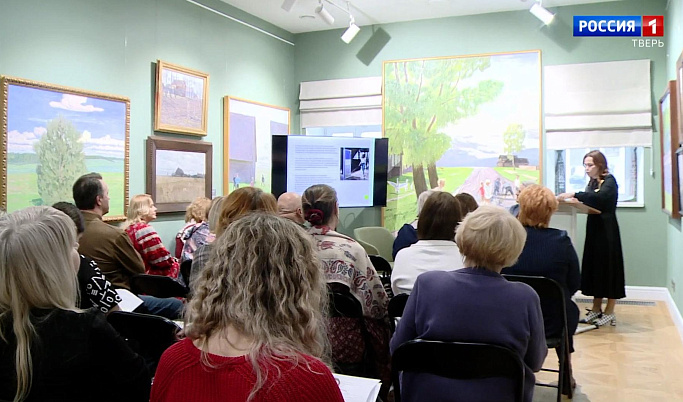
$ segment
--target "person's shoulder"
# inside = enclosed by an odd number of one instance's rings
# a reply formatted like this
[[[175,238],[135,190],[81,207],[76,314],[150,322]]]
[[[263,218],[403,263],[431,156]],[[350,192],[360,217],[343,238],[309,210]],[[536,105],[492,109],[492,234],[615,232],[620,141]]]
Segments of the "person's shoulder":
[[[91,233],[96,232],[98,236],[109,236],[113,237],[121,235],[126,233],[123,229],[117,226],[109,224],[101,220],[97,219],[98,220],[92,220],[89,225],[86,225],[85,231],[82,235],[87,236]]]
[[[293,396],[307,400],[312,396],[317,395],[335,394],[340,391],[330,369],[321,360],[309,355],[302,355],[295,361],[287,360],[277,363],[281,373],[273,385],[273,394],[277,394]]]
[[[195,347],[190,338],[185,338],[173,344],[164,351],[161,357],[160,365],[162,361],[166,366],[175,367],[188,366],[199,362],[199,350]]]
[[[531,286],[527,284],[522,282],[512,281],[507,281],[503,284],[507,287],[508,294],[518,303],[521,304],[525,302],[532,302],[539,303],[540,299],[537,293]]]

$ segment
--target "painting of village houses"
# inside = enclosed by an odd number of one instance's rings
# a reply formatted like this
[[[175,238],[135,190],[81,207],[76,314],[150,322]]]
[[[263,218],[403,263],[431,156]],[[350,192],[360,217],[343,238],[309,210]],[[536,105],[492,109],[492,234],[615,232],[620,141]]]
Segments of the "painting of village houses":
[[[384,134],[389,140],[390,161],[384,226],[393,231],[416,219],[417,197],[423,192],[429,190],[447,191],[453,194],[470,193],[480,204],[490,204],[508,207],[514,204],[516,196],[523,183],[539,182],[541,169],[540,104],[541,100],[540,51],[523,52],[454,57],[390,61],[385,62],[383,74],[384,86]]]

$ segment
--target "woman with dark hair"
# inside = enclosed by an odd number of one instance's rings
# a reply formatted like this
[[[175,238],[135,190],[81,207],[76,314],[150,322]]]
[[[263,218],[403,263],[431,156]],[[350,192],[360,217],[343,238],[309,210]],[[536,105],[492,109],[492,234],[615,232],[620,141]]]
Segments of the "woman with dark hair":
[[[464,267],[461,255],[454,239],[456,226],[461,222],[461,210],[460,205],[454,196],[446,192],[436,192],[427,198],[419,216],[417,232],[419,240],[414,244],[399,251],[396,257],[391,277],[391,283],[394,294],[411,293],[416,278],[422,273],[434,270],[450,271]]]
[[[625,297],[625,281],[623,256],[618,223],[616,216],[616,211],[618,196],[618,186],[614,176],[610,174],[605,156],[599,150],[594,150],[587,153],[583,160],[586,174],[591,178],[584,192],[564,193],[557,196],[560,200],[575,198],[587,205],[601,211],[601,214],[588,214],[584,250],[582,262],[581,289],[583,294],[593,296],[593,305],[582,321],[594,324],[599,326],[607,324],[616,325],[616,317],[614,313],[616,300]],[[606,308],[602,311],[602,298],[608,298]]]
[[[389,348],[390,330],[387,309],[389,299],[377,273],[364,249],[353,239],[335,231],[339,220],[339,209],[336,192],[332,187],[322,184],[309,187],[302,196],[302,206],[305,219],[312,225],[307,232],[312,236],[320,258],[328,285],[333,289],[346,290],[361,303],[364,318],[362,324],[357,319],[335,317],[330,319],[330,328],[328,332],[332,349],[332,355],[334,363],[356,363],[363,360],[365,348],[358,346],[365,345],[360,326],[364,324],[370,334],[371,348],[376,374],[382,381],[381,398],[385,400],[391,381]],[[359,375],[367,375],[367,373],[357,373],[348,371],[344,374]]]

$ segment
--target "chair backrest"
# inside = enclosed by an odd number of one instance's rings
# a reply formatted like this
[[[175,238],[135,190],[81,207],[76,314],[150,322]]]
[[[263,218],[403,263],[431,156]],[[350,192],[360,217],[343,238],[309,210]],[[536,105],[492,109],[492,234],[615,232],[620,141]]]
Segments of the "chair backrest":
[[[180,327],[168,319],[158,316],[130,312],[114,311],[107,315],[107,320],[128,343],[132,349],[145,358],[152,375],[161,356],[166,349],[178,341],[177,334],[180,330]]]
[[[349,288],[343,284],[335,283],[330,283],[328,286],[329,306],[330,316],[333,317],[360,318],[359,319],[363,317],[363,312],[361,303],[351,294]]]
[[[394,296],[389,302],[388,307],[388,316],[391,318],[397,318],[402,317],[407,301],[409,297],[409,294],[403,293]]]
[[[379,273],[381,272],[383,276],[391,276],[392,268],[391,264],[383,257],[379,255],[373,255],[369,254],[369,258],[375,269]]]
[[[370,244],[358,239],[355,240],[364,248],[364,249],[368,255],[379,255],[379,252],[376,247]]]
[[[400,402],[401,398],[400,391],[399,373],[404,372],[426,373],[453,379],[479,379],[495,377],[511,378],[515,384],[515,401],[524,401],[524,383],[525,373],[524,364],[521,357],[515,352],[502,346],[478,343],[450,342],[435,341],[416,339],[407,342],[399,346],[395,351],[392,357],[392,376],[395,389],[395,401]]]
[[[140,274],[133,276],[130,280],[131,291],[135,294],[144,294],[160,298],[181,297],[186,297],[188,293],[188,288],[187,288],[175,280],[169,277],[157,275]]]
[[[388,262],[393,262],[392,252],[394,237],[389,230],[383,227],[363,227],[354,229],[354,236],[356,239],[372,245],[378,250],[378,254],[385,258]]]
[[[559,317],[563,317],[564,329],[567,329],[566,306],[564,291],[561,285],[553,279],[541,276],[531,276],[504,274],[503,276],[509,281],[523,282],[532,287],[537,293],[541,302],[541,306],[545,308],[549,306],[554,306],[553,311],[543,311],[544,318],[552,316]],[[548,300],[551,303],[543,303]]]
[[[180,264],[180,273],[185,284],[188,286],[190,285],[190,278],[192,266],[192,259],[187,259]]]

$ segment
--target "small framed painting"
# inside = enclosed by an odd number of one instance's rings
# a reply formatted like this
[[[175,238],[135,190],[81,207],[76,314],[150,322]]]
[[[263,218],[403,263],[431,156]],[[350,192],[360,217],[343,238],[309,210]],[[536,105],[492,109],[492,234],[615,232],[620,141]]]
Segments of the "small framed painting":
[[[208,98],[209,75],[195,70],[158,60],[156,74],[155,109],[154,130],[159,131],[203,136],[207,134]]]
[[[169,139],[162,137],[152,136],[147,139],[147,181],[146,192],[151,195],[160,213],[183,212],[192,201],[199,197],[211,198],[212,176],[212,144],[200,141]]]

